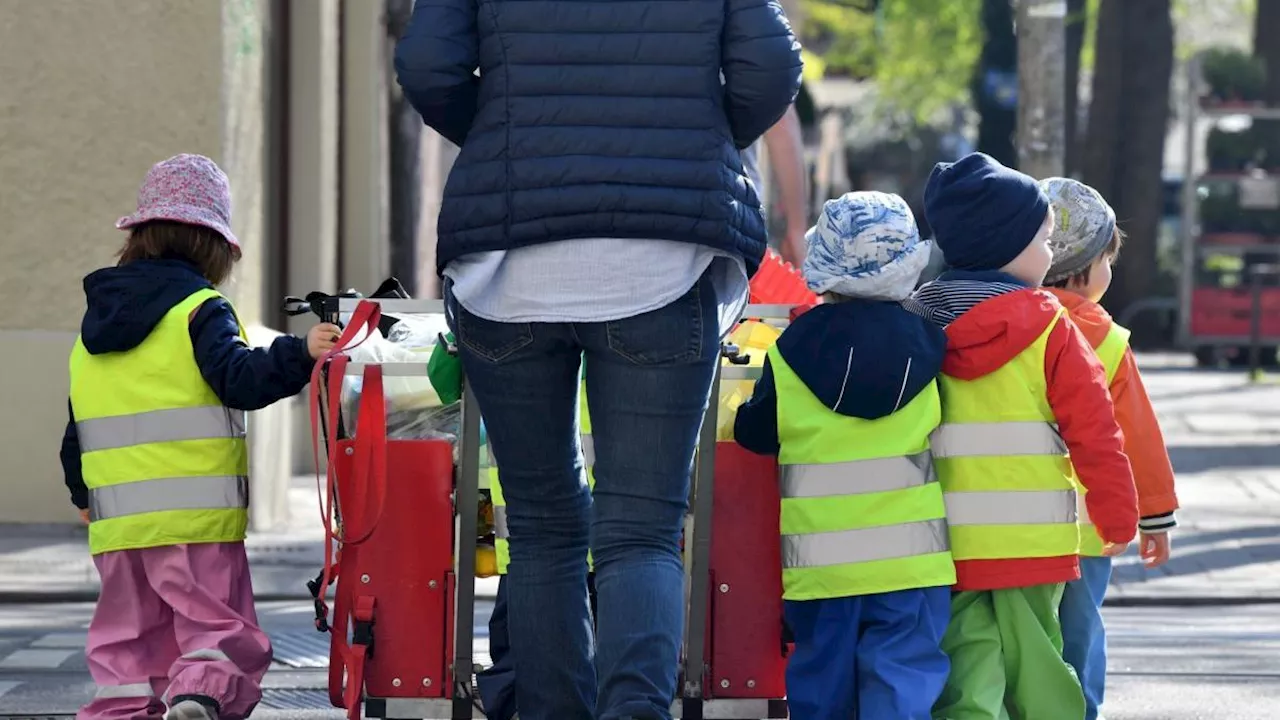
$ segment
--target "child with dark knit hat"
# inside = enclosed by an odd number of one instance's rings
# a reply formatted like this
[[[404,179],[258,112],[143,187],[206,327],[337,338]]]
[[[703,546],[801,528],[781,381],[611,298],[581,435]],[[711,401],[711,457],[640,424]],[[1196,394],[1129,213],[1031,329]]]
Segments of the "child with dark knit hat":
[[[1111,269],[1124,239],[1111,208],[1096,190],[1070,178],[1050,178],[1039,183],[1051,200],[1056,226],[1048,241],[1054,258],[1044,282],[1068,311],[1071,318],[1098,355],[1104,367],[1118,423],[1124,435],[1124,448],[1132,466],[1140,512],[1141,554],[1148,568],[1162,566],[1169,558],[1169,532],[1176,524],[1174,513],[1178,505],[1174,487],[1174,475],[1158,423],[1128,343],[1129,334],[1098,304],[1111,283]],[[1083,686],[1086,705],[1085,720],[1096,720],[1104,696],[1106,673],[1106,637],[1100,609],[1111,577],[1111,558],[1103,554],[1103,543],[1084,504],[1080,502],[1081,546],[1081,579],[1068,582],[1060,608],[1065,658],[1077,672]]]
[[[1058,609],[1066,582],[1079,578],[1076,482],[1089,489],[1086,502],[1108,555],[1120,553],[1135,535],[1138,516],[1132,477],[1112,408],[1102,364],[1053,294],[1039,288],[1052,261],[1048,240],[1055,226],[1048,198],[1033,179],[979,153],[934,168],[925,191],[925,212],[951,270],[917,290],[907,307],[945,327],[948,345],[939,381],[943,419],[930,444],[944,495],[957,576],[950,623],[942,645],[952,661],[952,672],[933,712],[934,718],[1083,718],[1085,710],[1081,687],[1072,668],[1064,660]]]

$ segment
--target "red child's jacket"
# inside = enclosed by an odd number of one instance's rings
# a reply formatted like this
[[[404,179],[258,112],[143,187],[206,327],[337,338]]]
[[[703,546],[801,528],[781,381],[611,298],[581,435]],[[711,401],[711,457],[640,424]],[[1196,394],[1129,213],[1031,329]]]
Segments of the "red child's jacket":
[[[1104,370],[1091,347],[1065,313],[1048,335],[1045,360],[1045,372],[1048,400],[1080,481],[1088,491],[1086,498],[1089,514],[1105,542],[1126,544],[1135,537],[1139,516],[1130,463],[1123,451],[1122,433],[1116,422]],[[1063,306],[1047,291],[1026,289],[1003,294],[979,303],[947,326],[948,346],[942,373],[959,379],[972,380],[997,371],[1037,340]],[[1056,557],[957,561],[957,590],[990,590],[1070,581],[1080,577],[1078,555]]]

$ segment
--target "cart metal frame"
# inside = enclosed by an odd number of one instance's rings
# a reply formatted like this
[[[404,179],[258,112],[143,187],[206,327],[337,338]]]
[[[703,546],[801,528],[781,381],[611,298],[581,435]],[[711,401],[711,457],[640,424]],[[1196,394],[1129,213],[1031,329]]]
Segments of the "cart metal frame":
[[[473,394],[464,377],[458,462],[455,466],[454,513],[454,577],[453,657],[449,667],[453,677],[452,697],[433,699],[364,697],[365,716],[385,720],[423,720],[431,718],[484,718],[470,678],[474,669],[475,565],[478,513],[459,509],[476,508],[480,500],[480,414]],[[690,487],[690,508],[686,516],[685,579],[687,611],[679,697],[673,703],[672,716],[691,720],[787,718],[785,699],[737,699],[715,698],[704,685],[708,670],[705,660],[709,607],[712,513],[714,493],[715,453],[698,451]],[[724,346],[720,352],[731,364],[717,363],[699,441],[699,448],[715,448],[721,379],[759,379],[763,369],[740,366],[747,361],[733,346]],[[326,311],[334,317],[354,311],[360,301],[376,302],[387,315],[446,315],[442,300],[427,300],[336,297],[326,300]],[[744,316],[773,324],[786,324],[793,305],[748,305]],[[427,368],[424,362],[379,363],[385,377],[426,377]],[[361,376],[367,364],[352,362],[346,367],[347,376]]]

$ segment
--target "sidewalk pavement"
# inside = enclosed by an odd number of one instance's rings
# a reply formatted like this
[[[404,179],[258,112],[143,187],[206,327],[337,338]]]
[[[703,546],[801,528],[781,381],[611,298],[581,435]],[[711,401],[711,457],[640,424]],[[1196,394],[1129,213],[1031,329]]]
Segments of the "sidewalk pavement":
[[[1160,418],[1178,477],[1181,507],[1170,564],[1153,571],[1144,569],[1134,549],[1117,561],[1108,603],[1122,605],[1280,602],[1280,384],[1248,385],[1243,374],[1195,370],[1177,356],[1142,357],[1147,385]],[[86,548],[83,528],[0,524],[0,602],[94,600],[99,584]],[[312,478],[298,478],[291,490],[291,524],[278,533],[252,534],[247,542],[256,594],[261,599],[307,599],[305,585],[322,566],[323,540]],[[477,582],[478,595],[492,595],[497,584],[493,580]]]
[[[1178,513],[1180,525],[1173,536],[1173,557],[1167,565],[1152,572],[1144,569],[1134,549],[1116,562],[1109,604],[1218,604],[1280,601],[1280,384],[1248,384],[1244,372],[1197,371],[1163,357],[1143,358],[1144,378],[1161,423],[1177,475],[1177,490],[1182,508]]]

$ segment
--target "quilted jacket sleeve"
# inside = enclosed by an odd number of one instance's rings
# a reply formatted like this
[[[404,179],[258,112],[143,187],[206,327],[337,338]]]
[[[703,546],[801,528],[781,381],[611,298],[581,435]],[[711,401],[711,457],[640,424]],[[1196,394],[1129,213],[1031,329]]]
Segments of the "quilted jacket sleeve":
[[[475,119],[480,78],[475,74],[478,62],[477,0],[420,0],[415,3],[411,19],[405,33],[396,46],[394,64],[398,81],[411,105],[418,111],[427,125],[458,146],[462,145]]]
[[[740,149],[748,147],[779,120],[794,100],[800,87],[802,64],[799,44],[778,0],[728,0],[726,22],[723,40],[722,71],[725,79],[726,109],[735,144]]]

